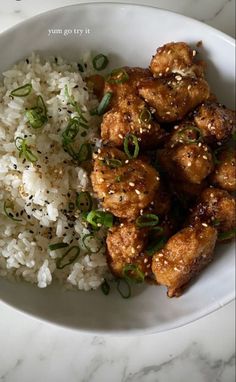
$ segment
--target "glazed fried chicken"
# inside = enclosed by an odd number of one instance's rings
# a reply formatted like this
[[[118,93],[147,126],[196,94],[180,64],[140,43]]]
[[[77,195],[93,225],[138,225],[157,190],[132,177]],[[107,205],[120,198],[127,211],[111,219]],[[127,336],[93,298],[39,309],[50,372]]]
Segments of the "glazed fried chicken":
[[[155,110],[155,116],[159,122],[167,123],[181,120],[192,110],[197,106],[208,98],[210,93],[208,84],[204,79],[196,77],[182,76],[179,74],[173,74],[166,78],[152,78],[141,81],[138,87],[140,96],[144,99],[147,104]]]
[[[123,223],[118,226],[114,227],[110,229],[107,238],[108,264],[112,272],[116,276],[121,277],[125,277],[124,271],[131,269],[140,270],[145,277],[151,276],[151,257],[144,254],[144,249],[147,243],[147,230],[138,228],[134,223]],[[130,277],[132,277],[132,272],[130,273]]]
[[[233,148],[224,149],[221,151],[217,157],[217,162],[214,173],[212,175],[211,180],[213,184],[221,188],[230,192],[236,191],[236,152],[234,148],[232,147]]]
[[[115,148],[104,148],[97,156],[95,159],[94,168],[91,177],[93,188],[98,197],[101,201],[103,207],[111,212],[116,216],[121,218],[125,218],[130,220],[134,219],[139,215],[141,210],[148,206],[154,199],[154,197],[159,187],[159,174],[155,169],[141,159],[128,159],[124,153]]]
[[[168,297],[179,296],[182,292],[182,290],[190,280],[204,268],[213,258],[213,251],[215,246],[217,235],[216,229],[212,227],[205,227],[200,225],[193,227],[188,227],[183,229],[170,238],[164,248],[156,253],[153,257],[152,266],[152,270],[156,278],[157,283],[168,287]]]

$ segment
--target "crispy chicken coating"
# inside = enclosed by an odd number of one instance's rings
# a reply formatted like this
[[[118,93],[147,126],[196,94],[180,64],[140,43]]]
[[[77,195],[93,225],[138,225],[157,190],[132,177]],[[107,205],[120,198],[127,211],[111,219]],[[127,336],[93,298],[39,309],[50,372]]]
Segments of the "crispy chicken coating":
[[[119,83],[114,83],[108,82],[109,80],[105,82],[104,94],[108,92],[112,92],[113,94],[111,101],[109,105],[109,109],[115,106],[118,106],[119,102],[123,102],[123,101],[127,96],[128,95],[138,95],[137,86],[138,86],[140,81],[144,79],[152,76],[151,72],[147,69],[136,67],[125,67],[120,69],[124,69],[128,76],[128,79],[123,82]]]
[[[112,146],[119,147],[123,146],[124,139],[127,134],[133,134],[138,137],[141,146],[145,148],[153,148],[162,141],[166,134],[164,130],[160,128],[159,124],[153,120],[150,112],[147,108],[144,101],[139,97],[134,94],[127,94],[124,98],[120,98],[118,105],[114,107],[103,116],[103,120],[101,126],[101,133],[102,139]]]
[[[206,188],[202,193],[196,205],[193,209],[187,222],[187,224],[196,225],[202,224],[211,225],[217,228],[218,233],[222,233],[227,232],[233,230],[236,226],[236,205],[234,197],[230,195],[227,191],[215,188]]]
[[[201,145],[192,143],[194,144],[182,144],[171,149],[163,149],[158,152],[158,159],[161,165],[171,178],[186,181],[190,183],[199,184],[212,172],[213,168],[213,162],[212,155],[209,148],[206,145],[202,144]]]
[[[217,235],[216,229],[212,227],[205,227],[200,225],[195,227],[188,227],[183,229],[170,238],[164,248],[156,253],[153,257],[152,270],[159,284],[167,286],[169,297],[178,296],[182,293],[182,290],[190,280],[206,266],[213,258],[213,251],[215,246]]]
[[[155,77],[163,77],[168,76],[172,73],[188,74],[200,76],[203,76],[204,71],[203,62],[196,62],[196,64],[193,63],[193,60],[196,54],[196,51],[191,49],[186,43],[182,42],[178,42],[176,43],[172,42],[164,45],[158,48],[150,63],[150,69],[154,76]]]
[[[192,110],[198,105],[209,97],[209,87],[206,81],[202,78],[184,77],[180,75],[172,75],[168,78],[148,79],[141,81],[138,87],[139,93],[151,108],[155,109],[155,116],[159,122],[171,122],[178,121],[184,118],[186,114]]]
[[[201,105],[196,114],[194,119],[197,126],[201,131],[204,141],[210,143],[223,142],[229,138],[235,125],[235,112],[226,108],[226,107],[220,104],[216,103],[205,102]]]
[[[127,159],[126,155],[118,149],[112,148],[105,148],[100,152],[95,159],[94,168],[91,177],[93,188],[99,199],[101,200],[103,207],[111,212],[116,216],[122,218],[126,218],[130,220],[134,219],[139,215],[141,210],[148,206],[152,202],[159,187],[159,174],[155,169],[141,159]]]
[[[151,214],[155,214],[159,216],[163,216],[167,214],[170,210],[171,206],[171,199],[169,193],[165,190],[163,186],[160,186],[160,187],[156,193],[154,199],[151,203],[144,211],[144,213]]]
[[[152,275],[151,266],[151,257],[144,254],[144,249],[147,243],[147,231],[144,229],[140,229],[133,223],[129,223],[125,222],[118,226],[111,228],[108,233],[107,240],[106,239],[108,254],[107,253],[108,260],[108,264],[111,270],[114,275],[120,277],[124,277],[124,271],[127,265],[129,266],[131,265],[137,267],[146,277]],[[132,277],[132,273],[129,272],[129,276]],[[135,277],[135,273],[133,276]]]
[[[212,183],[219,187],[223,189],[231,192],[236,191],[236,151],[232,149],[226,149],[221,151],[217,157],[218,162],[215,168],[215,170],[211,178]]]

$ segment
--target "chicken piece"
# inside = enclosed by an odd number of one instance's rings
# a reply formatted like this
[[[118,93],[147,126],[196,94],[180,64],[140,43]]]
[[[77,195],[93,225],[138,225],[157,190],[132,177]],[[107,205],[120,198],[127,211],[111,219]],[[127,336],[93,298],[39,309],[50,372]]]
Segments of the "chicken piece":
[[[193,60],[196,54],[196,51],[191,49],[186,43],[182,42],[178,42],[176,43],[172,42],[162,46],[157,49],[156,53],[153,57],[150,64],[150,69],[154,77],[164,77],[168,76],[172,73],[175,73],[191,75],[203,76],[204,72],[204,63],[200,62],[193,63]]]
[[[234,197],[230,195],[227,191],[215,188],[207,188],[201,194],[197,204],[193,209],[188,219],[187,224],[196,225],[202,224],[206,225],[210,225],[216,227],[219,233],[223,233],[228,232],[235,229],[236,223],[236,205]]]
[[[128,160],[124,153],[117,149],[113,148],[105,148],[97,156],[95,160],[94,167],[91,177],[93,188],[99,199],[101,200],[103,207],[113,213],[116,217],[125,218],[131,220],[136,218],[144,208],[152,202],[159,187],[159,175],[157,171],[143,160],[139,159],[130,159]]]
[[[223,189],[231,192],[236,191],[236,154],[235,150],[231,149],[223,149],[217,157],[218,162],[215,168],[215,170],[211,178],[212,183],[219,187]]]
[[[186,119],[182,121],[177,125],[173,127],[175,128],[173,129],[168,141],[167,142],[166,147],[174,148],[177,145],[185,143],[185,144],[190,143],[199,143],[200,141],[200,132],[193,120],[189,119]]]
[[[108,145],[119,147],[123,145],[124,139],[127,134],[133,134],[138,137],[141,146],[145,148],[153,148],[162,141],[166,134],[164,130],[160,128],[159,124],[152,119],[150,111],[146,108],[145,103],[141,98],[133,94],[127,94],[124,98],[119,100],[119,105],[113,108],[104,115],[101,127],[101,135],[103,140],[110,144]]]
[[[159,284],[167,286],[169,297],[178,296],[181,294],[183,289],[189,281],[207,265],[213,258],[213,251],[215,246],[217,235],[216,229],[212,227],[205,227],[200,225],[195,227],[188,227],[183,229],[170,238],[164,248],[156,253],[153,257],[152,270]]]
[[[229,138],[235,125],[235,112],[218,103],[205,102],[201,105],[196,114],[194,118],[196,125],[200,129],[205,142],[212,144],[218,142],[222,143]]]
[[[187,145],[182,144],[171,149],[167,149],[159,150],[158,155],[158,159],[161,165],[171,178],[179,180],[186,181],[190,183],[199,184],[212,172],[213,168],[213,160],[212,155],[209,149],[206,145],[202,144],[185,144]]]
[[[105,83],[104,94],[108,92],[112,92],[113,94],[111,101],[109,105],[109,109],[115,106],[118,106],[119,102],[126,98],[128,94],[129,95],[138,95],[137,87],[140,81],[144,79],[152,76],[151,72],[147,69],[136,67],[125,67],[121,69],[121,74],[123,69],[125,74],[125,78],[124,82],[118,83],[112,83],[115,81],[108,76],[107,80]]]
[[[138,228],[134,223],[129,223],[125,222],[118,226],[111,228],[108,233],[106,243],[107,243],[108,257],[108,264],[113,274],[118,277],[128,276],[124,274],[126,268],[129,277],[134,278],[140,277],[139,272],[145,277],[152,275],[151,268],[151,257],[144,254],[144,249],[147,242],[147,230]]]
[[[209,97],[209,87],[206,81],[200,78],[186,77],[172,75],[168,78],[148,79],[141,81],[138,87],[140,96],[144,99],[147,104],[155,110],[155,116],[159,122],[171,122],[178,121],[184,118],[186,114],[192,110],[198,105]]]
[[[145,214],[155,214],[159,216],[163,216],[167,214],[170,210],[171,206],[171,199],[169,193],[165,190],[163,186],[161,186],[156,193],[154,199],[151,203],[144,211]]]
[[[92,75],[86,78],[85,79],[86,82],[89,89],[91,89],[98,99],[99,100],[101,100],[103,96],[105,83],[104,77],[100,75],[96,74],[94,75]]]

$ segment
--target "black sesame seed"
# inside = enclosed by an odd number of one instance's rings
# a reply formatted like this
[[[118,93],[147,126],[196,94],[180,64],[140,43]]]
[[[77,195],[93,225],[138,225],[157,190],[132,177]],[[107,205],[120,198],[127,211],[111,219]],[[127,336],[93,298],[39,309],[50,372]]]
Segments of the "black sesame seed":
[[[15,164],[13,165],[14,169],[17,169],[17,165]]]
[[[32,194],[29,198],[29,200],[32,200],[33,196]]]
[[[28,65],[29,63],[29,61],[26,57],[26,60],[25,60]]]
[[[34,232],[35,231],[29,230],[29,231],[32,235]]]

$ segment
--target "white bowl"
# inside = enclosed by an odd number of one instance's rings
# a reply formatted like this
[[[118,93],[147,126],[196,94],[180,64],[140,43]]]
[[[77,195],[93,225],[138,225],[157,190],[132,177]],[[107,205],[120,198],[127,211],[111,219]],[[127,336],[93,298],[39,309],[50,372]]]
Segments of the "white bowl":
[[[43,14],[28,20],[3,33],[0,37],[0,50],[1,54],[0,73],[22,58],[35,51],[45,54],[63,55],[65,58],[78,60],[82,53],[89,51],[108,53],[112,58],[111,67],[122,65],[147,66],[152,55],[158,46],[171,41],[185,41],[193,45],[202,39],[203,45],[201,51],[208,62],[208,78],[214,92],[218,95],[219,99],[230,107],[234,107],[234,81],[235,65],[234,58],[235,46],[232,38],[204,24],[183,16],[159,9],[132,5],[96,3],[97,4],[84,4],[61,8]],[[145,286],[137,287],[132,298],[124,301],[116,291],[105,297],[100,290],[93,292],[73,292],[63,291],[57,284],[43,290],[26,283],[12,283],[0,278],[0,299],[20,310],[39,318],[68,327],[90,332],[132,334],[158,332],[183,325],[199,318],[226,304],[234,298],[234,248],[233,243],[219,246],[213,263],[206,268],[180,298],[167,299],[165,287]],[[75,29],[91,29],[89,34],[84,33],[80,36],[73,34],[66,36],[59,34],[48,36],[48,29]]]

